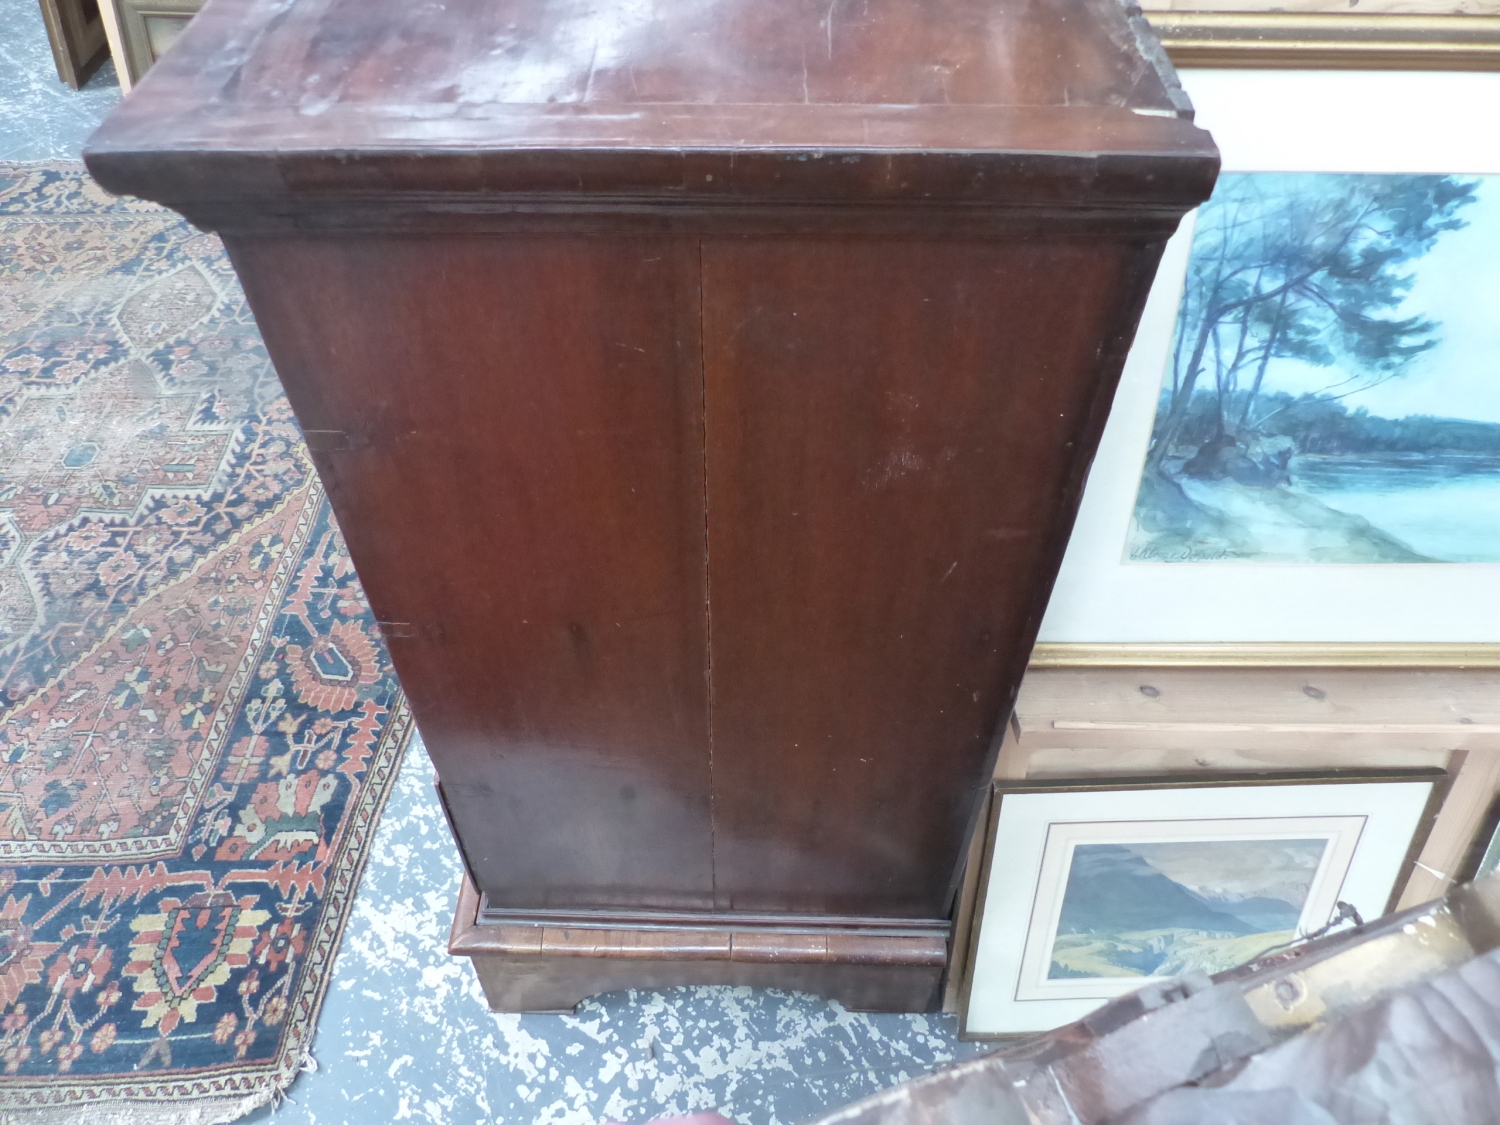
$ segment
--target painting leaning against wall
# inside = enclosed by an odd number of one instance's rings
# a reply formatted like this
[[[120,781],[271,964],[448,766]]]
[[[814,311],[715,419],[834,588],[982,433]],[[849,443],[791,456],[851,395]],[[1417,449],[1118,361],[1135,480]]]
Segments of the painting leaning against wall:
[[[1500,561],[1500,176],[1472,176],[1243,173],[1225,175],[1197,218],[1191,258],[1124,555],[1130,562],[1428,563]]]

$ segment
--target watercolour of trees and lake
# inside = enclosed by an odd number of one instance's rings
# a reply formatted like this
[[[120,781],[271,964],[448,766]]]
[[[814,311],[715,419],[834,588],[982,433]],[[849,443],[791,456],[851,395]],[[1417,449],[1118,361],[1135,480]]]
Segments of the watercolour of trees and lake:
[[[1500,177],[1250,173],[1224,175],[1197,218],[1188,273],[1125,552],[1133,562],[1431,563],[1500,561]]]

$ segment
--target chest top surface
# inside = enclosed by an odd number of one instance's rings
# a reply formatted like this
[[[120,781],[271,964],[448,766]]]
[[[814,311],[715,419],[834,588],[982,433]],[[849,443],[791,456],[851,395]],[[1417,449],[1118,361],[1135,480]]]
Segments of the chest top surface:
[[[1072,155],[1122,154],[1205,162],[1216,158],[1152,36],[1117,0],[304,0],[211,0],[180,40],[96,134],[86,155],[106,186],[150,195],[124,171],[133,156],[156,153],[335,154],[389,168],[394,158],[414,154],[496,154],[483,173],[490,188],[522,188],[543,154],[569,154],[580,190],[754,192],[753,160],[719,174],[681,165],[684,154],[792,154],[829,164],[881,153]],[[828,178],[846,186],[824,194],[877,194],[900,189],[888,164]],[[674,153],[674,162],[639,165],[622,181],[618,159],[599,184],[582,172],[626,153]],[[943,185],[905,184],[919,197],[953,194],[951,172]],[[542,191],[561,187],[555,176],[543,176]]]

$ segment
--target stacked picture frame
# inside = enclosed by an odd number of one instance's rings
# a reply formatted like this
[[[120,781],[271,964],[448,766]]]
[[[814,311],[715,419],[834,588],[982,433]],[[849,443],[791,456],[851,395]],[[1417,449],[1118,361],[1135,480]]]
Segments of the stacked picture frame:
[[[1154,978],[1221,972],[1341,921],[1377,918],[1393,908],[1445,794],[1447,773],[1431,769],[1119,779],[1032,780],[997,784],[988,820],[984,892],[976,905],[970,983],[963,1011],[966,1032],[977,1038],[1031,1033],[1067,1023]]]
[[[1181,67],[1486,69],[1500,65],[1500,8],[1490,0],[1281,0],[1275,4],[1244,0],[1143,0],[1140,5],[1176,63]]]
[[[1225,156],[1220,188],[1169,244],[1125,372],[1016,712],[999,749],[995,792],[973,841],[957,918],[948,1000],[970,1038],[1008,1037],[1057,1027],[1154,978],[1223,969],[1316,931],[1429,900],[1500,860],[1500,392],[1491,356],[1499,353],[1500,134],[1478,126],[1500,106],[1500,9],[1458,0],[1445,11],[1303,1],[1256,13],[1245,0],[1161,1],[1147,12],[1182,71],[1183,84]]]
[[[40,0],[40,8],[59,80],[77,91],[88,81],[110,55],[105,26],[97,0]]]

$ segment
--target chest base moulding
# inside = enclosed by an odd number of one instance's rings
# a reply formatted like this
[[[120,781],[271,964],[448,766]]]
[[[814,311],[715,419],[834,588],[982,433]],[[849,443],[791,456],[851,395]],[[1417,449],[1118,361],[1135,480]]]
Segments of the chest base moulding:
[[[936,1006],[962,860],[1128,345],[1166,237],[1212,186],[1218,162],[1145,25],[1113,1],[659,0],[652,5],[466,0],[425,7],[371,0],[352,22],[336,0],[212,0],[91,141],[85,159],[106,188],[161,201],[223,236],[306,437],[441,780],[441,796],[470,877],[452,949],[475,960],[493,1005],[510,1009],[562,1008],[598,989],[715,982],[786,987],[837,996],[856,1008],[913,1010]]]

